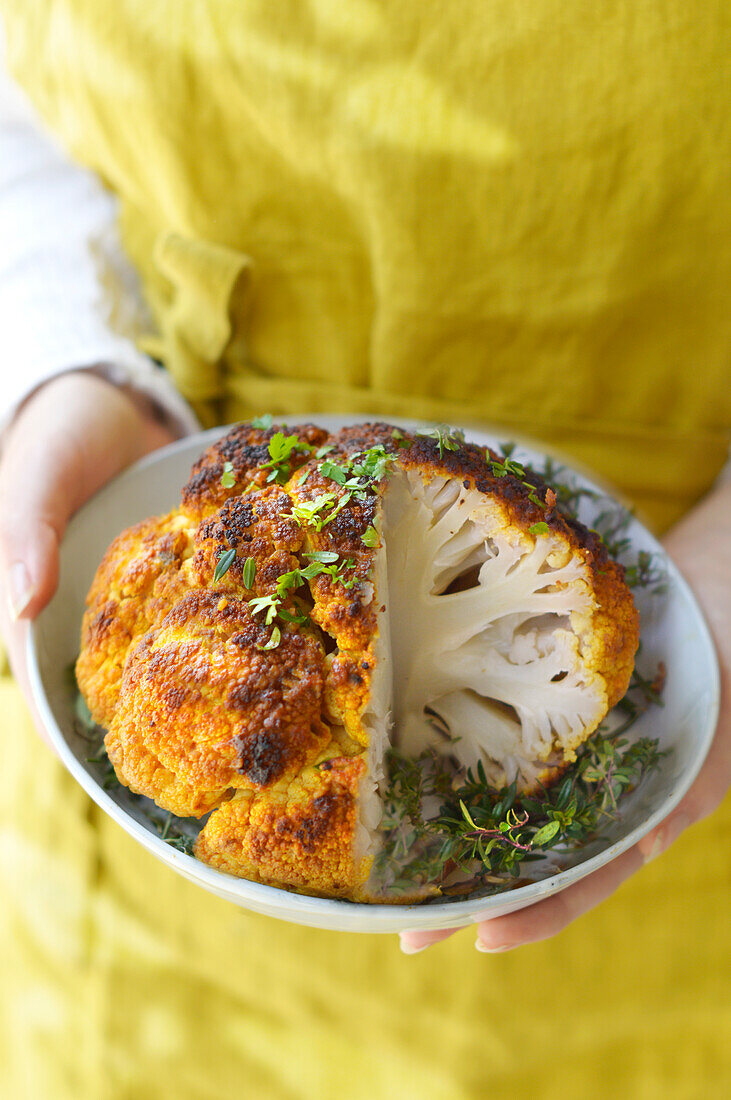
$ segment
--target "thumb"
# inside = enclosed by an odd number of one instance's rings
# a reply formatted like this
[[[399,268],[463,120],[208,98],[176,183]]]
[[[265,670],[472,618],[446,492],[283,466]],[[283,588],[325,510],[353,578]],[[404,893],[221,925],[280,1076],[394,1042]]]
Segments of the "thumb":
[[[43,448],[43,471],[39,473],[38,466],[24,436],[16,432],[4,455],[1,486],[3,503],[0,525],[0,548],[10,614],[15,621],[22,616],[32,618],[49,600],[56,588],[58,577],[58,547],[74,503],[73,484],[77,476],[78,464],[65,432],[52,432],[45,437]]]

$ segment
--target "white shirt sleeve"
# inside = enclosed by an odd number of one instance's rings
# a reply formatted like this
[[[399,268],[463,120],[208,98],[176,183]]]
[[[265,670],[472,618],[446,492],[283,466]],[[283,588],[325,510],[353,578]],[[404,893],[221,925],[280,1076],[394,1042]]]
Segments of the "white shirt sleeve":
[[[136,273],[123,252],[116,231],[116,201],[92,173],[72,163],[50,136],[43,132],[18,89],[10,81],[3,64],[3,33],[0,21],[0,389],[0,432],[32,391],[55,375],[71,370],[88,369],[150,397],[179,435],[196,430],[200,426],[191,408],[177,392],[168,375],[134,346],[135,335],[151,328]]]

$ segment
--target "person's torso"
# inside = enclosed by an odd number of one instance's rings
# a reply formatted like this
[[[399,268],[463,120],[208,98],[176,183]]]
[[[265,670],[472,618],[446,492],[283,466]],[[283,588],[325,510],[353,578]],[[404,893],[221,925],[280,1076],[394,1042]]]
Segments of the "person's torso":
[[[530,434],[574,455],[636,498],[659,525],[668,522],[708,487],[726,452],[731,414],[731,323],[724,292],[728,284],[728,184],[719,150],[726,107],[722,90],[723,37],[709,10],[691,15],[679,1],[619,8],[540,2],[528,5],[356,2],[189,4],[64,0],[8,29],[15,67],[75,153],[100,171],[122,197],[124,239],[144,278],[161,333],[147,345],[166,362],[183,392],[210,416],[232,419],[265,408],[274,412],[337,411],[495,424],[501,432]]]

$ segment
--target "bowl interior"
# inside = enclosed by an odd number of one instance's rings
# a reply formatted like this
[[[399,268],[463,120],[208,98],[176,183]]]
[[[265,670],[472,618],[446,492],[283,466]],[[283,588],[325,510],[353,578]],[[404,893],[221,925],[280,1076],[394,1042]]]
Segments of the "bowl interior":
[[[518,909],[567,886],[626,850],[659,822],[683,796],[698,771],[712,739],[718,712],[719,684],[717,660],[710,636],[691,592],[672,564],[668,562],[668,588],[661,598],[635,593],[642,619],[642,666],[653,670],[662,659],[668,669],[662,707],[651,707],[632,729],[631,737],[658,737],[661,748],[672,750],[636,790],[623,799],[621,817],[603,828],[603,838],[571,854],[546,861],[542,878],[504,893],[478,899],[433,902],[426,905],[366,905],[337,900],[311,898],[225,875],[166,844],[148,804],[123,788],[103,789],[103,765],[88,762],[89,748],[75,721],[75,689],[69,671],[77,655],[85,597],[105,548],[122,529],[146,517],[175,507],[190,467],[204,449],[224,428],[187,438],[142,460],[101,490],[71,521],[61,548],[60,584],[54,597],[35,622],[29,638],[29,669],[36,702],[55,746],[66,766],[91,796],[111,816],[154,855],[206,889],[252,910],[305,924],[348,931],[390,932],[408,928],[442,928],[468,924],[478,912],[484,919]],[[657,542],[634,520],[628,529],[634,548],[660,552]],[[330,429],[357,422],[356,418],[313,416],[315,421]],[[497,438],[470,430],[468,438],[500,448]],[[521,446],[519,456],[523,462],[544,456]]]

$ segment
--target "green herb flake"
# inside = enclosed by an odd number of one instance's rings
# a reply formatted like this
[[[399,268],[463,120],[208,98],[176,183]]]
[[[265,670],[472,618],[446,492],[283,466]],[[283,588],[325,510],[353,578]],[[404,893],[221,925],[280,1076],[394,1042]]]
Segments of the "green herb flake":
[[[325,461],[320,464],[319,470],[322,475],[330,480],[335,481],[338,485],[343,486],[347,479],[347,472],[333,462]]]
[[[233,464],[228,460],[224,465],[223,472],[219,483],[225,488],[230,489],[234,487],[236,483],[236,477],[233,468]]]
[[[267,413],[252,419],[251,422],[252,427],[262,430],[269,430],[272,425],[272,415]]]
[[[279,600],[275,597],[268,596],[253,598],[249,603],[249,609],[253,616],[265,611],[265,616],[264,620],[266,625],[271,625],[277,613],[279,605]]]
[[[263,464],[263,468],[269,468],[270,472],[267,478],[267,482],[274,482],[285,485],[291,475],[291,457],[297,453],[309,453],[313,449],[310,445],[299,440],[297,436],[293,434],[286,436],[279,430],[271,438],[268,445],[268,449],[270,457],[269,461]]]
[[[411,447],[411,439],[407,438],[403,431],[395,427],[392,432],[392,437],[399,449]]]
[[[371,524],[360,538],[366,547],[373,548],[379,546],[379,537],[377,529]]]
[[[276,591],[277,596],[280,600],[284,598],[289,591],[298,587],[302,584],[302,572],[298,568],[280,575],[277,580]]]
[[[351,498],[351,492],[346,492],[340,499],[335,507],[322,521],[322,527],[333,521],[340,512],[349,502]]]
[[[233,547],[219,556],[213,575],[213,584],[218,583],[227,572],[235,559],[236,555],[236,550]]]
[[[529,533],[534,535],[547,534],[549,531],[548,523],[544,521],[535,523],[529,527]]]
[[[464,431],[460,429],[456,429],[443,424],[439,424],[429,429],[423,429],[417,432],[418,435],[424,436],[435,439],[437,443],[440,458],[443,458],[444,451],[456,452],[465,441]]]
[[[281,608],[278,613],[278,617],[282,622],[300,625],[304,625],[310,622],[309,617],[304,611],[294,611],[294,612]]]
[[[292,516],[299,524],[313,527],[317,532],[321,531],[325,521],[320,514],[323,510],[332,506],[336,500],[335,493],[324,493],[319,495],[310,501],[301,501],[293,504]]]
[[[245,562],[242,571],[242,579],[244,587],[250,590],[253,588],[256,572],[256,560],[252,557],[248,557]]]
[[[281,639],[281,632],[278,626],[274,625],[269,640],[263,645],[257,645],[257,649],[261,651],[267,651],[275,649],[280,645]]]
[[[303,553],[303,556],[316,562],[327,564],[330,564],[338,561],[339,555],[336,551],[330,551],[320,550]]]
[[[317,449],[314,456],[318,459],[322,459],[328,454],[332,452],[336,447],[332,444],[326,444]]]

